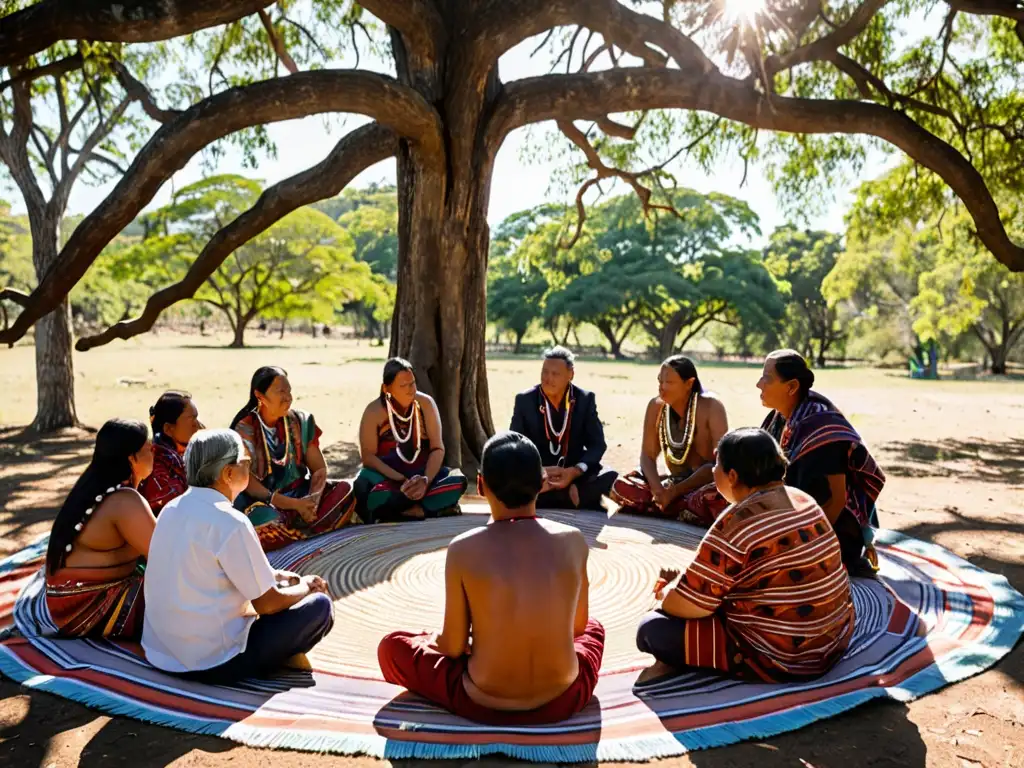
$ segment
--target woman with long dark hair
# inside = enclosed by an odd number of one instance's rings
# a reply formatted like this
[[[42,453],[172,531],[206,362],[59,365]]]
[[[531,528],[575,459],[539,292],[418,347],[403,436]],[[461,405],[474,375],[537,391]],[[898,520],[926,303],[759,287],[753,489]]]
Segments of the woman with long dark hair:
[[[761,403],[771,409],[762,426],[779,441],[789,461],[785,484],[800,489],[811,495],[823,509],[838,537],[842,548],[844,564],[856,575],[867,575],[877,568],[877,557],[872,543],[877,525],[876,501],[885,483],[885,477],[857,432],[846,418],[830,400],[812,389],[815,378],[805,359],[796,351],[786,349],[773,351],[767,358],[757,386],[761,393]]]
[[[147,500],[154,515],[158,515],[166,504],[184,493],[188,486],[183,457],[188,442],[197,431],[204,428],[198,417],[198,410],[189,392],[169,391],[164,393],[150,409],[150,421],[153,434],[154,458],[154,472],[139,485],[139,491]]]
[[[355,500],[350,481],[328,479],[328,468],[318,443],[322,434],[312,414],[292,408],[293,396],[287,373],[279,367],[269,366],[257,370],[251,380],[249,400],[232,421],[231,428],[239,433],[252,460],[249,485],[236,501],[235,506],[247,514],[255,528],[265,552],[277,549],[295,541],[323,534],[360,521],[355,512]]]
[[[147,557],[155,519],[146,501],[135,489],[153,470],[153,451],[148,432],[143,422],[114,419],[105,423],[98,433],[92,460],[69,493],[53,524],[48,545],[46,564],[46,601],[50,616],[60,635],[66,637],[108,637],[135,638],[141,634],[143,610],[143,558]]]
[[[784,682],[820,677],[842,657],[854,632],[855,616],[849,577],[842,565],[840,547],[820,506],[807,494],[784,484],[788,464],[777,442],[761,428],[743,428],[727,433],[718,444],[714,475],[718,488],[731,505],[719,516],[698,547],[691,564],[681,575],[677,569],[664,569],[657,585],[664,597],[661,607],[643,618],[637,632],[637,648],[659,660],[637,680],[643,682],[689,668],[700,667],[750,681]]]
[[[355,481],[358,508],[368,522],[431,518],[462,513],[458,503],[467,488],[467,481],[461,471],[443,466],[445,452],[439,411],[433,398],[417,390],[415,374],[411,363],[401,358],[392,358],[385,363],[380,396],[366,407],[360,425],[360,450],[363,466]]]
[[[715,487],[712,471],[715,446],[728,429],[726,410],[719,398],[703,389],[693,360],[682,355],[674,355],[663,361],[658,374],[659,396],[649,401],[645,416],[639,469],[619,478],[612,487],[611,498],[624,512],[670,518],[708,528],[727,504]],[[659,454],[663,455],[668,474],[662,476],[658,466]]]

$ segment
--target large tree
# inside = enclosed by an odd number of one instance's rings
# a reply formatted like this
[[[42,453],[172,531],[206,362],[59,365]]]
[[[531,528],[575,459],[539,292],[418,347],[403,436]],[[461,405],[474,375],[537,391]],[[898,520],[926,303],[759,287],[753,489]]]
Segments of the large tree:
[[[293,212],[239,248],[209,276],[195,298],[222,312],[233,331],[232,347],[243,348],[246,328],[258,317],[282,320],[299,317],[320,321],[332,320],[335,307],[361,298],[372,280],[369,265],[354,260],[355,245],[347,232],[326,214],[308,207]],[[123,256],[127,269],[152,282],[166,283],[181,278],[206,243],[230,221],[256,201],[262,190],[259,182],[236,175],[217,175],[187,186],[176,192],[169,204],[142,218],[147,237]]]
[[[842,251],[841,237],[828,232],[804,230],[785,225],[773,232],[764,253],[765,265],[774,276],[788,285],[789,293],[785,316],[782,322],[782,334],[788,345],[815,359],[818,366],[824,367],[828,351],[843,341],[845,334],[840,320],[838,307],[828,302],[821,292],[823,282],[835,266],[838,254]]]
[[[269,188],[256,204],[213,237],[183,281],[156,294],[140,317],[78,344],[82,348],[149,330],[164,307],[190,296],[233,250],[297,207],[338,193],[354,175],[386,156],[397,156],[399,197],[398,297],[390,345],[418,365],[421,385],[438,399],[451,462],[470,466],[492,428],[484,361],[487,210],[496,154],[511,130],[551,120],[584,155],[592,174],[585,187],[618,178],[646,200],[674,141],[708,165],[727,155],[772,162],[780,188],[803,193],[834,185],[837,173],[863,157],[867,136],[888,143],[939,175],[963,201],[985,246],[1012,269],[1024,269],[1024,248],[1009,239],[987,185],[995,175],[1006,185],[1024,177],[1016,147],[1022,138],[1020,64],[1024,54],[1024,11],[1017,0],[946,0],[930,15],[925,0],[768,0],[764,6],[730,0],[644,3],[614,0],[362,0],[359,9],[339,0],[315,2],[312,22],[333,33],[378,20],[387,26],[395,76],[334,68],[316,52],[332,50],[309,25],[294,21],[299,3],[267,0],[180,0],[169,4],[128,0],[7,0],[0,23],[0,63],[14,79],[38,76],[36,55],[66,39],[142,44],[204,30],[197,38],[219,40],[210,50],[210,89],[188,89],[191,104],[165,122],[136,156],[126,175],[76,232],[9,328],[0,333],[0,343],[17,341],[37,320],[54,311],[105,245],[150,201],[164,182],[194,154],[225,136],[266,123],[326,112],[357,112],[375,121],[343,138],[324,163]],[[540,34],[561,72],[506,83],[499,77],[498,58],[519,43]],[[907,41],[902,26],[909,15],[934,33]],[[694,110],[651,116],[637,129],[637,118],[650,110]],[[636,142],[664,151],[647,163]],[[241,72],[222,74],[230,60],[245,64]],[[277,77],[277,70],[327,66]],[[274,52],[273,68],[265,66],[263,50]]]

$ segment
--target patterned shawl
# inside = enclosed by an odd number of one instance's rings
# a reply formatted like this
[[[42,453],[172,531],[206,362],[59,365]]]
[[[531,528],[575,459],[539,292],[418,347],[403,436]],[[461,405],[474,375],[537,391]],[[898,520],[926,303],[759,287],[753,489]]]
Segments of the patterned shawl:
[[[305,480],[307,473],[305,456],[310,446],[318,440],[322,433],[316,425],[312,414],[297,410],[292,410],[278,422],[274,431],[273,444],[269,444],[262,422],[256,412],[247,415],[234,427],[242,438],[252,462],[250,471],[252,475],[271,491],[286,491]]]
[[[828,399],[811,390],[787,421],[776,411],[770,412],[761,426],[777,437],[792,466],[818,448],[840,441],[851,443],[846,474],[847,496],[846,508],[856,518],[863,528],[877,526],[875,503],[885,483],[885,475],[873,458],[857,432],[845,417]]]

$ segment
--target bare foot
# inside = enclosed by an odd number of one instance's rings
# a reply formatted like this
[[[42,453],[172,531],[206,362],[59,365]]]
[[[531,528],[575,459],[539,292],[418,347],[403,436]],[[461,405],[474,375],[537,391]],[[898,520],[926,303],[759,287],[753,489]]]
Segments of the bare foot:
[[[284,662],[284,666],[287,668],[305,671],[312,671],[312,666],[305,653],[300,653],[292,656]]]
[[[421,506],[418,504],[402,512],[402,516],[408,519],[422,520],[425,516],[425,512]]]
[[[580,504],[580,500],[578,487],[574,484],[569,487],[569,497],[574,507],[579,508]]]
[[[655,661],[655,663],[640,673],[635,683],[638,685],[652,682],[661,678],[667,677],[678,674],[678,669],[660,661]]]

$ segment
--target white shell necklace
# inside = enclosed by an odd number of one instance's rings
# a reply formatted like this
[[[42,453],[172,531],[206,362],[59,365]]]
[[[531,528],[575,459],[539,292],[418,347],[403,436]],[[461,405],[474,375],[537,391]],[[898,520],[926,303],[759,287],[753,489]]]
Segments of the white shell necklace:
[[[570,421],[570,414],[571,404],[569,395],[571,387],[571,384],[565,395],[565,412],[563,418],[563,422],[560,429],[556,430],[553,423],[551,415],[551,406],[545,394],[541,393],[542,401],[542,409],[544,413],[547,425],[546,436],[548,440],[548,445],[549,451],[552,456],[557,456],[561,455],[562,449],[562,440]]]
[[[418,404],[415,400],[408,416],[403,416],[395,411],[392,402],[392,398],[389,394],[385,400],[388,415],[389,425],[396,442],[396,453],[403,462],[408,465],[415,463],[422,450],[422,428]],[[411,458],[407,458],[402,451],[402,446],[412,440],[415,433],[415,450]],[[408,425],[408,430],[403,438],[396,424],[396,419]]]
[[[95,498],[95,505],[88,508],[84,511],[84,516],[83,520],[77,523],[74,527],[76,534],[81,532],[88,521],[96,509],[105,499],[105,497],[109,496],[122,489],[124,486],[120,484],[108,488],[105,493],[98,494]],[[73,543],[68,543],[65,547],[65,552],[70,553],[73,548]]]

